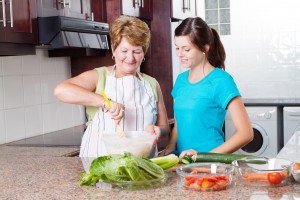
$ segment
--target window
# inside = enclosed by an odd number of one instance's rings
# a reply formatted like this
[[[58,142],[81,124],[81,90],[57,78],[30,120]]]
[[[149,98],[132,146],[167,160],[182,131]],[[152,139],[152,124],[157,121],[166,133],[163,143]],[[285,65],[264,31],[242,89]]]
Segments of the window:
[[[210,27],[215,29],[221,35],[230,35],[230,0],[205,0],[205,19],[207,23]]]

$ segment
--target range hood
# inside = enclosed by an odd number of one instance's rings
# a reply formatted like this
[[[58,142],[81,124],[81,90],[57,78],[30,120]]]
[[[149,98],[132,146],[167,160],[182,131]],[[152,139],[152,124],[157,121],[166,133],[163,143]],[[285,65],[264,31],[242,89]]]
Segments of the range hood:
[[[55,49],[76,48],[83,48],[101,50],[108,50],[109,48],[108,41],[107,37],[109,32],[109,26],[107,23],[103,23],[85,20],[74,18],[59,16],[55,16],[51,17],[38,17],[39,41],[39,45],[47,45],[51,48]]]

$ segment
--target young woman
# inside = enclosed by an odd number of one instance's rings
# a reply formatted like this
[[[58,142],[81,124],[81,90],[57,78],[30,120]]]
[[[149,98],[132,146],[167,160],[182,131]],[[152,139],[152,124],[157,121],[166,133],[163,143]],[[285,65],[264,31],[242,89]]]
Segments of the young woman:
[[[178,76],[172,92],[174,100],[175,126],[171,133],[170,141],[165,153],[177,150],[181,157],[187,154],[192,155],[198,152],[204,152],[227,153],[233,152],[245,145],[253,139],[253,130],[238,89],[232,77],[225,70],[225,51],[219,37],[218,33],[207,25],[200,17],[185,19],[175,30],[175,38],[176,53],[180,60],[182,66],[189,69]],[[237,132],[228,140],[224,143],[224,133],[222,130],[227,109],[233,120]]]

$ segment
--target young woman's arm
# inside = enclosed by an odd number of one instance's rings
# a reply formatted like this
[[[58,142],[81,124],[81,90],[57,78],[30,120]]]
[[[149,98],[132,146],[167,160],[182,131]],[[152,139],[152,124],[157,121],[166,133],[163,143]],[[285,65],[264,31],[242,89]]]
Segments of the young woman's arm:
[[[253,138],[253,130],[249,117],[242,101],[241,97],[237,97],[233,99],[232,99],[228,106],[228,111],[233,121],[234,126],[236,130],[235,134],[231,137],[224,143],[211,151],[211,152],[220,153],[230,153],[235,152],[235,151],[249,143]]]

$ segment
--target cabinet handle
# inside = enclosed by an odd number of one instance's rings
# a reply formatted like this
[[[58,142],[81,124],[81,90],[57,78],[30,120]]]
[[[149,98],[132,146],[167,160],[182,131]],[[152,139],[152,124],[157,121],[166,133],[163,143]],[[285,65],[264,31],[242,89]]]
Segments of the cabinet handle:
[[[3,16],[3,20],[0,20],[0,22],[3,22],[3,27],[6,27],[6,19],[5,6],[5,0],[3,0],[1,1],[2,5]]]
[[[10,20],[11,28],[13,28],[13,11],[12,0],[10,0],[10,18],[11,22]]]
[[[9,7],[10,11],[10,21],[6,21],[6,22],[11,24],[10,27],[13,28],[13,11],[12,0],[10,0],[9,3],[5,3],[8,4],[9,4],[10,8]]]
[[[191,11],[191,7],[190,0],[188,0],[188,10]]]
[[[183,0],[183,12],[184,14],[186,9],[185,4],[185,0]]]
[[[69,9],[70,7],[70,1],[66,2],[66,0],[63,0],[59,2],[58,3],[63,5],[64,9],[68,4]]]
[[[141,7],[144,8],[144,0],[141,0]]]
[[[86,19],[89,20],[94,21],[94,13],[92,11],[90,17],[86,12]]]

